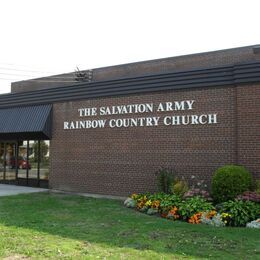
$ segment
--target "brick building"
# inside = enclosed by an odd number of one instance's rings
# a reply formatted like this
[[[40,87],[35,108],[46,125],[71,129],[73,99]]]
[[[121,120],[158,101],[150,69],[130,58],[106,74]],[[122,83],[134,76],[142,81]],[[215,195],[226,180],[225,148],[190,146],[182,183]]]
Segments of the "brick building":
[[[161,167],[171,167],[179,178],[185,178],[191,184],[195,181],[203,181],[210,188],[211,177],[217,168],[226,164],[236,164],[243,165],[250,170],[255,178],[260,178],[260,46],[249,46],[238,48],[141,62],[83,71],[78,75],[71,73],[13,83],[11,93],[0,95],[0,182],[34,186],[47,186],[55,190],[125,196],[133,192],[156,191],[155,172]]]

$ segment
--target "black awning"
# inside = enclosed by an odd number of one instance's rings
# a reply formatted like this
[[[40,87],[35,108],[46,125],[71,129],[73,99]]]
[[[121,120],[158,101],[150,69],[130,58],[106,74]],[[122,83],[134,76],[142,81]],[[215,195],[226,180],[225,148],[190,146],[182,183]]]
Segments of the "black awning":
[[[0,109],[0,140],[11,140],[15,139],[22,140],[26,140],[43,139],[41,140],[51,139],[52,114],[52,105],[48,104],[48,105],[31,106],[23,107],[15,107],[4,109]]]

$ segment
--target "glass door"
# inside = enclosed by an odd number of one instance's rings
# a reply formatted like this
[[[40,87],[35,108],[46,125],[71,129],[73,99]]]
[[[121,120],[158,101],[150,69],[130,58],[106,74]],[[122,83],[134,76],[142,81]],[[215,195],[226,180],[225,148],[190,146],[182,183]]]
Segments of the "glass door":
[[[15,157],[16,149],[16,144],[17,143],[9,141],[11,142],[0,142],[0,183],[4,183],[15,182],[16,178],[16,155]]]
[[[20,164],[19,163],[18,159],[17,161],[16,151],[17,143],[15,142],[6,142],[4,148],[5,152],[4,150],[5,159],[4,162],[5,168],[5,172],[4,177],[5,175],[5,181],[11,182],[15,182],[16,178],[16,165]]]
[[[39,145],[39,141],[37,140],[32,140],[28,141],[28,168],[28,179],[29,185],[34,186],[39,186],[39,151],[40,153]]]
[[[28,183],[27,181],[28,177],[28,159],[27,161],[28,156],[28,152],[27,141],[22,141],[18,142],[18,155],[17,172],[17,176],[18,184],[25,185],[29,184]]]
[[[29,140],[27,141],[23,141],[19,142],[18,151],[18,158],[19,162],[18,167],[18,176],[17,180],[19,185],[35,186],[48,187],[49,163],[49,141]]]
[[[46,140],[27,140],[23,141],[4,141],[0,142],[0,183],[15,184],[26,186],[43,187],[48,187],[49,167],[49,150],[50,142]]]

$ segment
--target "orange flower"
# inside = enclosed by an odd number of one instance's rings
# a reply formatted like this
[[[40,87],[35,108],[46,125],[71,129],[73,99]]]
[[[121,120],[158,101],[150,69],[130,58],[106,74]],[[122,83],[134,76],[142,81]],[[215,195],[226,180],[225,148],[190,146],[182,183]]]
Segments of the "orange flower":
[[[141,201],[137,203],[137,207],[138,209],[142,209],[145,205],[145,201]]]
[[[167,217],[170,218],[174,218],[175,221],[177,219],[181,216],[177,214],[178,209],[175,205],[168,213]]]
[[[206,216],[206,218],[211,219],[218,213],[214,210],[213,210],[209,212],[208,212]]]
[[[188,221],[189,223],[194,224],[199,224],[201,220],[200,220],[202,215],[203,214],[199,212],[199,213],[194,214]]]
[[[147,197],[145,196],[142,197],[137,200],[137,208],[140,209],[144,207],[146,202],[147,202]]]
[[[152,202],[151,207],[154,208],[158,209],[160,205],[160,201],[158,200],[156,200]]]

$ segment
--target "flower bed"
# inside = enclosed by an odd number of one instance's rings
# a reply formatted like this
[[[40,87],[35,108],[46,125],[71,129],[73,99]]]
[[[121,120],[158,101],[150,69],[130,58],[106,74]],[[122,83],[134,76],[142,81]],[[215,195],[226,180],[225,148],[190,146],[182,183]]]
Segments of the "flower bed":
[[[232,226],[245,226],[252,227],[259,226],[252,222],[252,225],[248,224],[252,221],[256,221],[260,216],[260,207],[259,203],[235,199],[236,200],[230,200],[221,204],[215,205],[212,202],[201,196],[186,197],[182,197],[175,194],[156,193],[154,194],[132,194],[124,203],[126,207],[133,208],[149,215],[156,215],[173,221],[178,220],[184,221],[193,224],[205,224],[217,227]]]

